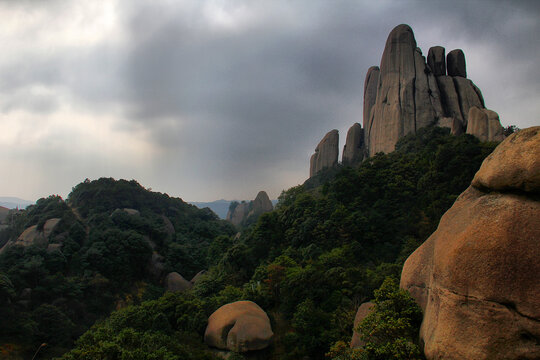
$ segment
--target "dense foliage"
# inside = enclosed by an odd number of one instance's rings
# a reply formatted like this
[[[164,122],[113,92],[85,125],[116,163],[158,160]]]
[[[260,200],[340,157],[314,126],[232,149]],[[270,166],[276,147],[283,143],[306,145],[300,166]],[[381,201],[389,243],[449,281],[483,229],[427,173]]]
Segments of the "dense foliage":
[[[86,181],[76,186],[65,202],[57,196],[41,199],[17,216],[12,225],[1,234],[4,243],[17,238],[28,227],[35,225],[41,230],[48,219],[57,218],[61,219],[49,237],[48,242],[57,246],[35,244],[27,247],[16,245],[7,246],[0,255],[0,344],[18,343],[28,350],[27,356],[43,342],[48,344],[40,353],[50,356],[63,353],[72,346],[73,341],[97,320],[109,314],[114,308],[158,297],[163,293],[161,277],[164,272],[176,271],[189,278],[210,265],[209,255],[214,238],[233,235],[233,227],[207,209],[199,209],[176,198],[146,190],[136,182],[103,178],[95,181]],[[154,252],[164,255],[163,269],[152,271],[151,258]]]
[[[77,185],[66,202],[54,197],[38,201],[39,212],[31,208],[17,219],[10,236],[15,236],[28,226],[42,223],[53,216],[63,218],[55,236],[63,234],[61,251],[50,252],[38,247],[12,247],[0,254],[0,299],[2,315],[11,320],[0,325],[1,339],[23,339],[25,334],[34,348],[46,339],[59,348],[57,354],[90,324],[113,308],[142,303],[116,312],[107,320],[95,326],[78,340],[77,346],[63,358],[203,359],[206,355],[201,344],[207,317],[221,305],[241,299],[254,301],[268,312],[275,334],[274,343],[265,356],[270,359],[323,359],[326,353],[333,359],[347,358],[379,359],[396,350],[396,359],[420,358],[414,340],[418,325],[418,311],[391,280],[383,284],[386,277],[398,278],[403,262],[435,229],[441,216],[468,185],[483,160],[497,144],[481,143],[471,135],[452,136],[447,129],[431,127],[400,140],[392,154],[376,154],[356,168],[340,167],[282,193],[276,209],[261,216],[254,225],[242,229],[242,233],[233,235],[233,227],[218,220],[213,213],[190,206],[177,199],[145,190],[135,182],[102,179]],[[188,278],[204,267],[209,270],[189,292],[179,295],[168,294],[156,300],[162,293],[158,280],[144,268],[153,252],[162,254],[167,271],[177,271]],[[343,352],[351,335],[354,314],[360,304],[376,295],[377,311],[365,326],[375,337],[366,340],[370,345],[360,352]],[[399,345],[388,340],[397,333]],[[137,209],[138,216],[121,209]],[[47,335],[41,331],[46,326],[52,329]]]

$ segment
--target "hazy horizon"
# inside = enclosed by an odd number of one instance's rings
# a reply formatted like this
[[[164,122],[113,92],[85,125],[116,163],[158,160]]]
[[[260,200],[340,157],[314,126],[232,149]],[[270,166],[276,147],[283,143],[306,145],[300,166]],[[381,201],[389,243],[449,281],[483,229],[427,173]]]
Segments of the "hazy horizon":
[[[283,190],[304,182],[309,176],[309,158],[325,132],[338,128],[342,150],[347,129],[355,122],[362,123],[363,81],[369,66],[379,65],[387,36],[397,24],[409,23],[425,57],[430,46],[441,45],[448,51],[459,47],[465,51],[468,77],[482,90],[487,107],[499,113],[503,126],[514,124],[522,128],[539,124],[540,44],[540,2],[531,1],[430,1],[332,1],[312,0],[259,2],[255,1],[112,1],[70,2],[63,0],[39,1],[0,1],[0,34],[4,42],[0,66],[0,166],[4,172],[0,182],[0,195],[31,200],[57,193],[65,198],[74,186],[88,178],[112,177],[138,181],[142,186],[193,202],[207,202],[222,199],[254,199],[259,190],[264,190],[275,200]]]

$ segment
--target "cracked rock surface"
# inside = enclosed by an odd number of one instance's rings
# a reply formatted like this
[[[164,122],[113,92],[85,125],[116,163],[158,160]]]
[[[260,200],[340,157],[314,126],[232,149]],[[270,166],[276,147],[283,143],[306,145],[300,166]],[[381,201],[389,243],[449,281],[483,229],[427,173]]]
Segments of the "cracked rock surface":
[[[405,262],[401,279],[401,287],[409,291],[422,308],[424,315],[420,333],[427,359],[540,359],[540,283],[537,278],[540,271],[540,200],[537,189],[540,185],[540,127],[533,127],[514,134],[501,143],[490,157],[486,159],[471,185],[442,217],[437,230]]]

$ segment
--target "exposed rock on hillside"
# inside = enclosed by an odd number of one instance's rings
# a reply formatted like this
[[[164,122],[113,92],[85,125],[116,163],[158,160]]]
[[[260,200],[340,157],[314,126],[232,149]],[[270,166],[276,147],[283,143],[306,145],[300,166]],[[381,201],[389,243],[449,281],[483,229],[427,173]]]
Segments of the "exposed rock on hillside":
[[[227,214],[226,220],[229,221],[235,225],[241,225],[246,222],[247,218],[254,218],[259,216],[262,214],[273,210],[273,205],[265,191],[260,191],[254,200],[249,202],[243,202],[236,205],[236,207],[231,207]]]
[[[50,236],[60,221],[62,219],[56,218],[48,219],[44,224],[42,230],[38,230],[38,226],[36,225],[31,226],[24,230],[18,238],[14,241],[10,241],[4,245],[0,251],[0,253],[9,246],[14,245],[30,246],[31,245],[40,245],[46,247],[48,244]]]
[[[356,123],[348,130],[347,134],[346,143],[343,150],[342,161],[343,165],[351,165],[351,166],[359,164],[363,160],[364,156],[365,149],[364,142],[364,131],[360,124]]]
[[[499,117],[497,113],[488,109],[482,109],[474,106],[469,109],[468,118],[467,133],[475,135],[482,141],[500,141],[504,140],[503,128],[500,125]]]
[[[445,49],[439,45],[429,49],[427,63],[416,43],[412,29],[407,25],[398,25],[389,35],[381,60],[380,75],[375,68],[370,68],[366,77],[364,96],[364,117],[365,139],[368,155],[372,156],[378,152],[391,152],[399,138],[411,133],[415,133],[417,129],[433,124],[450,128],[453,134],[461,134],[467,130],[469,111],[472,107],[484,108],[484,101],[480,91],[471,80],[466,79],[466,69],[465,56],[462,50],[452,50],[445,59]],[[500,141],[498,136],[490,133],[487,140]],[[493,134],[499,134],[495,127],[503,128],[493,120]],[[476,127],[471,127],[470,133],[479,137],[484,135],[476,133]],[[377,77],[377,85],[372,83]]]
[[[502,142],[484,162],[469,187],[443,216],[437,229],[426,242],[407,259],[402,272],[401,287],[409,291],[423,309],[424,317],[420,333],[427,359],[540,359],[540,285],[538,281],[540,250],[540,202],[538,196],[540,192],[540,127],[534,127],[515,133]]]
[[[371,302],[366,302],[359,307],[354,320],[354,329],[356,329],[366,316],[370,313],[372,309],[375,304]],[[364,344],[360,337],[360,334],[353,330],[353,334],[350,345],[351,348],[357,348],[363,346]]]
[[[243,202],[239,204],[233,209],[228,211],[227,215],[226,220],[229,221],[235,225],[239,225],[247,218],[249,211],[249,203]]]
[[[338,162],[339,148],[339,137],[338,130],[334,129],[326,134],[317,146],[315,152],[312,156],[310,160],[310,178],[322,170],[326,168],[330,168],[336,166]]]
[[[247,351],[264,349],[270,344],[273,334],[268,316],[258,305],[250,301],[239,301],[223,305],[209,317],[207,326],[204,337],[204,341],[210,346],[221,349],[225,349],[237,352],[247,352]]]
[[[165,279],[165,283],[166,291],[173,292],[182,292],[188,290],[192,287],[192,283],[184,278],[179,273],[175,272],[172,272],[167,275]]]

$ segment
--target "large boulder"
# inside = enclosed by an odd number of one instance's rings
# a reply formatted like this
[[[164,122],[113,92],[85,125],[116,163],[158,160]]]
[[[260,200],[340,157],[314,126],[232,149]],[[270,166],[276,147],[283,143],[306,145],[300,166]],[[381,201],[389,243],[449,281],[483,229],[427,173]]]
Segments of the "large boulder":
[[[482,141],[500,141],[504,140],[504,130],[500,123],[499,117],[497,113],[488,109],[482,109],[474,106],[469,109],[468,118],[467,133],[474,135]]]
[[[322,170],[327,168],[331,168],[337,165],[338,161],[339,149],[339,135],[338,130],[334,129],[327,133],[317,146],[315,152],[312,156],[310,160],[310,177],[315,175]]]
[[[449,76],[457,76],[465,78],[467,77],[466,70],[466,66],[465,55],[461,49],[456,49],[449,52],[447,56],[447,71]]]
[[[182,277],[179,273],[175,272],[171,272],[166,276],[165,281],[165,285],[166,291],[173,292],[183,292],[189,290],[193,285],[191,282]]]
[[[439,46],[434,46],[429,49],[428,54],[427,61],[428,65],[434,76],[442,76],[446,75],[445,47]]]
[[[365,148],[364,143],[364,131],[359,123],[355,123],[347,132],[346,144],[344,146],[342,158],[342,164],[347,165],[353,166],[361,163],[364,157]]]
[[[38,230],[38,226],[34,225],[27,228],[21,233],[17,239],[9,241],[0,249],[0,253],[4,251],[8,247],[14,245],[20,245],[26,247],[32,245],[36,245],[41,246],[46,248],[49,242],[49,239],[53,231],[55,230],[61,219],[57,218],[48,219],[45,223],[42,230]]]
[[[361,347],[366,344],[361,340],[360,334],[356,330],[359,325],[364,319],[372,310],[375,304],[370,302],[363,303],[358,309],[354,321],[353,335],[351,339],[350,348],[357,348]]]
[[[427,359],[508,359],[540,359],[540,353],[540,283],[537,278],[540,271],[540,202],[538,196],[540,185],[540,127],[534,127],[514,134],[501,143],[489,158],[485,160],[470,187],[463,193],[443,216],[437,229],[405,262],[401,279],[401,287],[408,290],[422,308],[424,315],[420,333]]]
[[[237,352],[244,352],[263,349],[267,347],[271,342],[273,334],[268,316],[258,305],[250,301],[239,301],[223,305],[209,317],[207,326],[204,337],[205,342],[210,346],[221,349],[225,349]]]
[[[474,187],[482,189],[489,189],[502,192],[507,191],[522,191],[528,193],[540,193],[540,126],[536,126],[519,131],[510,136],[493,151],[484,161],[473,179],[472,184]]]

